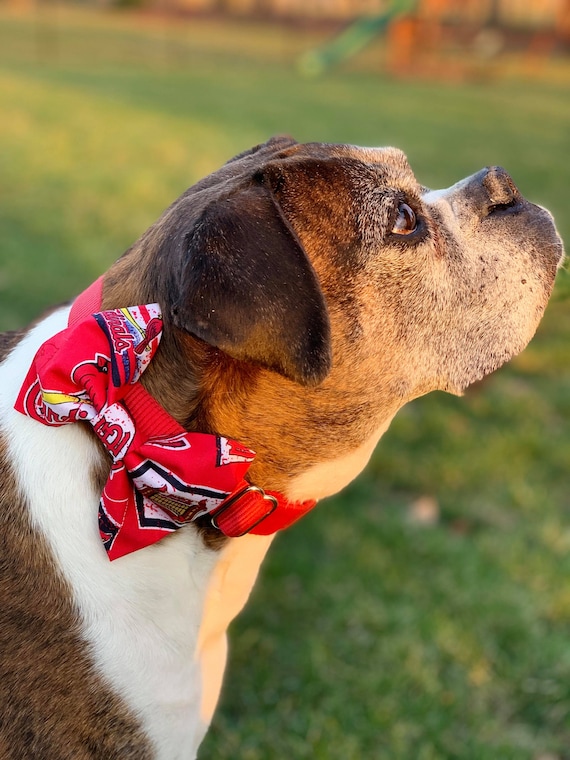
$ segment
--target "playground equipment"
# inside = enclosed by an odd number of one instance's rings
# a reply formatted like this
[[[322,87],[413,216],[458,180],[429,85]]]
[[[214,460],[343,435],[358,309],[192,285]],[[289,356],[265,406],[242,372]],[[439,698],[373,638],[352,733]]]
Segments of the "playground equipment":
[[[380,35],[385,35],[384,64],[386,71],[401,76],[420,72],[424,75],[460,79],[471,76],[488,76],[493,69],[489,65],[500,61],[502,53],[507,50],[518,52],[522,65],[535,70],[556,52],[568,52],[570,48],[570,0],[549,0],[545,13],[544,0],[527,0],[526,18],[514,0],[494,0],[484,7],[479,6],[475,0],[387,0],[387,6],[381,14],[357,19],[337,36],[320,47],[305,53],[298,61],[299,72],[307,76],[317,76],[358,53]],[[533,12],[540,7],[543,13],[542,20],[533,22]],[[512,11],[519,9],[518,18]],[[450,51],[454,61],[450,66]]]
[[[356,54],[372,41],[379,33],[384,33],[389,24],[400,16],[411,13],[415,8],[418,0],[393,0],[384,12],[374,16],[360,18],[349,26],[338,36],[319,48],[305,53],[299,60],[298,65],[301,72],[308,76],[317,76],[323,73],[330,67]]]

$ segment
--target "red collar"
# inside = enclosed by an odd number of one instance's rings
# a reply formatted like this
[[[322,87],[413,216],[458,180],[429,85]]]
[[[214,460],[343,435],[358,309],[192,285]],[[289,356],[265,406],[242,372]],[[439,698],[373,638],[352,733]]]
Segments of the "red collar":
[[[155,304],[101,312],[103,278],[99,278],[76,299],[71,309],[67,328],[40,347],[16,403],[16,409],[45,424],[58,425],[76,421],[88,421],[113,458],[112,471],[102,494],[99,515],[100,533],[111,560],[150,544],[199,517],[208,516],[212,525],[227,536],[235,537],[250,533],[267,535],[289,526],[315,506],[315,501],[291,503],[277,492],[266,492],[245,480],[245,475],[255,456],[254,452],[237,442],[221,436],[186,432],[137,381],[157,349],[162,329],[159,306]]]

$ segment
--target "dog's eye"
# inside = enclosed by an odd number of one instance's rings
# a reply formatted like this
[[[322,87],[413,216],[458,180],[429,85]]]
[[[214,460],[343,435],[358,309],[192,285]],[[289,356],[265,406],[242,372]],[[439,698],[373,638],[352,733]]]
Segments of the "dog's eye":
[[[392,231],[393,234],[406,235],[413,233],[417,228],[417,221],[416,214],[408,204],[401,202],[398,207],[398,212]]]

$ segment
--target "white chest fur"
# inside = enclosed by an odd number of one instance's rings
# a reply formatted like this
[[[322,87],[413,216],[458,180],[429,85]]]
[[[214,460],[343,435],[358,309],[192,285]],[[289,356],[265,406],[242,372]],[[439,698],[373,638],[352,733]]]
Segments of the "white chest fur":
[[[97,528],[98,495],[92,482],[91,472],[99,454],[92,440],[77,426],[46,427],[15,412],[12,406],[34,355],[40,344],[66,326],[68,309],[57,311],[33,329],[0,366],[0,418],[19,486],[26,499],[34,524],[46,537],[62,573],[70,585],[82,624],[85,643],[100,671],[136,715],[156,747],[156,760],[191,760],[196,753],[217,696],[225,652],[224,643],[226,625],[244,603],[269,540],[259,540],[253,566],[238,585],[239,602],[227,605],[228,567],[238,555],[250,554],[249,543],[237,538],[221,555],[206,548],[195,530],[187,528],[153,546],[110,563],[102,545]],[[213,683],[203,689],[211,665]],[[207,617],[204,628],[204,606],[208,594]],[[204,707],[204,693],[209,703]]]

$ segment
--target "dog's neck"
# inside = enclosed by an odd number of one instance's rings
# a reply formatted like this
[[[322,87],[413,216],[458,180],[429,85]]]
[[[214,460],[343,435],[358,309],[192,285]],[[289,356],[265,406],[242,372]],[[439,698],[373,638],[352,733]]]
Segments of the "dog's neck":
[[[252,481],[270,490],[286,492],[289,481],[305,468],[308,444],[299,431],[303,431],[302,420],[287,426],[298,430],[277,430],[267,417],[266,409],[272,405],[264,386],[269,384],[272,397],[282,385],[281,378],[265,370],[233,360],[222,352],[176,330],[166,330],[159,351],[141,378],[141,384],[183,427],[190,431],[221,434],[239,440],[258,454],[249,471]],[[298,389],[288,389],[291,410],[296,408],[295,397]],[[295,385],[283,380],[284,386]]]
[[[266,393],[264,386],[269,385],[271,396],[281,391],[289,398],[288,409],[296,408],[295,399],[301,391],[291,382],[268,370],[238,361],[169,324],[169,315],[164,313],[165,326],[159,350],[141,378],[141,384],[179,424],[191,432],[218,433],[239,440],[252,448],[258,454],[249,471],[254,483],[264,483],[264,488],[286,492],[290,480],[306,467],[307,441],[301,441],[292,447],[290,438],[295,436],[293,431],[273,435],[264,410]],[[129,256],[119,260],[105,277],[101,309],[110,309],[153,299],[143,283],[131,287],[135,281],[134,275],[125,278]],[[299,418],[298,431],[303,430],[307,424]]]
[[[385,403],[375,389],[368,414],[364,414],[371,385],[351,367],[338,368],[336,377],[326,380],[318,390],[301,386],[273,371],[237,360],[169,324],[169,315],[165,314],[165,328],[159,351],[140,380],[151,395],[187,430],[221,434],[238,440],[255,451],[257,456],[249,471],[252,481],[266,489],[278,491],[295,500],[324,497],[342,488],[362,470],[377,442],[404,401],[387,396]],[[117,261],[105,277],[102,307],[108,309],[153,300],[153,290],[128,269],[129,255]],[[320,486],[330,481],[332,487],[325,492],[312,494],[313,482],[311,473],[319,471]],[[340,382],[338,374],[347,375]]]

